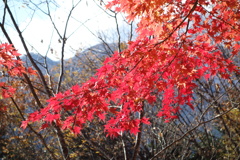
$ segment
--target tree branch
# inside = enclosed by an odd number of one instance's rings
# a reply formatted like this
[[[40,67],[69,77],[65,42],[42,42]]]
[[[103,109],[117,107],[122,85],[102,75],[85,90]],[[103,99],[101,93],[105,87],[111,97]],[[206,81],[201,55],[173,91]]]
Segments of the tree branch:
[[[211,119],[201,122],[200,122],[194,127],[186,132],[179,138],[167,146],[163,149],[156,153],[150,160],[152,160],[162,153],[166,150],[171,147],[175,144],[183,139],[189,134],[200,126],[207,123],[219,118],[223,116],[224,115],[225,115],[231,111],[233,109],[237,107],[235,106],[232,107],[228,110],[220,114],[219,114]]]
[[[140,130],[137,134],[136,139],[136,143],[134,149],[134,153],[132,159],[132,160],[136,160],[139,152],[141,140],[142,132],[143,125],[144,124],[140,123],[139,130]],[[144,109],[144,100],[142,103],[142,109],[140,115],[140,121],[142,119],[145,113],[143,112],[145,112]]]

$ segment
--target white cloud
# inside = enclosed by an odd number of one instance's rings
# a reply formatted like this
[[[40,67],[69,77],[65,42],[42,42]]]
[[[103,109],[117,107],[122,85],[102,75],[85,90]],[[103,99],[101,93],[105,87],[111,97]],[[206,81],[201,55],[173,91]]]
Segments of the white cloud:
[[[67,37],[69,37],[67,41],[65,51],[66,57],[72,56],[73,50],[76,50],[82,47],[88,47],[96,44],[100,41],[90,32],[92,32],[97,35],[98,32],[103,31],[115,30],[115,23],[114,19],[110,17],[102,10],[92,1],[86,0],[82,0],[79,4],[74,10],[71,18],[68,25],[67,32]],[[39,11],[35,12],[35,14],[31,20],[31,13],[34,13],[27,6],[23,7],[22,6],[17,10],[18,14],[14,14],[16,15],[18,20],[19,26],[21,30],[26,29],[23,31],[23,35],[26,41],[29,45],[29,50],[32,52],[38,52],[45,55],[49,47],[53,49],[53,53],[52,57],[61,53],[62,45],[62,40],[59,44],[59,37],[50,20],[48,16],[44,14]],[[52,17],[57,28],[60,34],[63,35],[68,14],[72,6],[72,2],[78,2],[76,1],[65,1],[57,1],[59,6],[58,8],[52,7],[51,12]],[[18,37],[18,35],[14,29],[9,28],[11,36],[14,41],[15,47],[20,50],[18,51],[23,54],[25,53]],[[20,4],[15,3],[15,6]],[[38,7],[43,7],[44,4]],[[16,7],[11,9],[13,10],[17,8]],[[41,9],[46,10],[46,7]],[[32,8],[35,7],[31,5]]]

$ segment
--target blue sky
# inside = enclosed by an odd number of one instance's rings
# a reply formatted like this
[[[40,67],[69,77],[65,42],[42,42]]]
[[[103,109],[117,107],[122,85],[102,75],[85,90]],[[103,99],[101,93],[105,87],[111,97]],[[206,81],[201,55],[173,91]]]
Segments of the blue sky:
[[[65,52],[65,56],[68,58],[74,55],[78,49],[84,49],[100,42],[100,40],[96,37],[100,33],[104,33],[108,39],[109,42],[116,42],[117,38],[115,33],[116,31],[115,19],[110,16],[97,6],[97,4],[101,3],[97,0],[82,0],[76,7],[73,12],[68,25],[67,34],[68,39]],[[35,5],[32,3],[25,3],[24,0],[9,0],[9,5],[28,45],[31,52],[37,52],[43,55],[47,53],[48,49],[53,51],[48,51],[48,56],[52,58],[57,58],[61,50],[62,43],[63,42],[59,41],[59,37],[51,22],[49,17],[41,11],[47,12],[47,7],[46,3],[40,4],[41,0],[34,0]],[[55,2],[49,3],[51,15],[57,29],[61,35],[63,35],[65,27],[67,17],[72,6],[77,4],[79,2],[76,0],[59,0]],[[17,33],[14,28],[11,22],[7,16],[6,22],[6,26],[15,46],[22,55],[26,51],[24,51]],[[123,17],[119,14],[118,17],[118,21],[121,27],[126,29],[127,24],[123,22]],[[0,17],[2,22],[3,9],[4,5],[1,1],[0,5],[1,9]],[[3,43],[6,41],[2,33],[0,35],[0,39]],[[111,12],[107,12],[111,14]]]

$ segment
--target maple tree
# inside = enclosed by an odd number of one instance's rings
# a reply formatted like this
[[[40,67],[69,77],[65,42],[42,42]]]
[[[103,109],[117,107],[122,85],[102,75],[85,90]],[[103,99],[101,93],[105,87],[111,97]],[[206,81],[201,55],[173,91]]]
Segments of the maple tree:
[[[4,121],[3,125],[5,134],[1,136],[1,140],[4,145],[1,145],[1,151],[6,158],[20,159],[24,157],[33,157],[35,155],[50,149],[47,146],[41,145],[41,140],[46,143],[41,134],[37,134],[36,127],[29,125],[29,129],[24,131],[19,128],[21,121],[25,120],[26,114],[26,110],[36,109],[36,104],[32,96],[25,96],[31,94],[30,90],[26,89],[27,84],[24,80],[24,76],[28,76],[33,81],[38,82],[32,78],[36,78],[36,72],[29,67],[24,66],[22,61],[20,59],[20,54],[14,49],[13,45],[3,44],[1,46],[1,61],[0,65],[2,74],[1,73],[1,78],[0,99],[0,103],[1,121]],[[53,140],[48,140],[48,143],[51,144]],[[41,149],[37,147],[42,146]],[[34,87],[38,87],[36,84]],[[49,133],[49,131],[43,131]],[[39,154],[44,156],[44,154]]]
[[[234,58],[239,52],[240,46],[238,42],[240,40],[239,31],[239,4],[237,0],[221,0],[217,1],[213,0],[206,1],[200,0],[173,1],[169,0],[161,1],[157,0],[143,1],[136,0],[132,1],[120,0],[114,0],[107,5],[108,8],[112,8],[119,12],[123,12],[127,14],[127,18],[131,23],[135,18],[139,20],[137,31],[138,35],[137,40],[128,42],[128,48],[121,52],[116,52],[110,57],[105,60],[104,64],[91,79],[80,85],[75,85],[65,92],[56,94],[48,100],[48,105],[36,112],[30,114],[27,120],[23,121],[22,127],[26,128],[28,124],[37,121],[43,122],[41,129],[48,128],[51,124],[56,125],[64,130],[69,129],[75,133],[84,135],[83,130],[89,121],[95,121],[97,117],[101,123],[105,123],[104,130],[108,136],[113,137],[122,136],[127,131],[140,137],[143,123],[148,125],[156,119],[153,115],[145,113],[159,103],[159,97],[161,102],[157,115],[157,117],[162,117],[167,122],[177,119],[180,112],[187,107],[194,109],[196,105],[194,101],[195,90],[201,85],[200,81],[207,82],[213,77],[217,76],[229,80],[233,73],[239,74],[238,69],[234,62]],[[12,64],[1,63],[6,69],[10,71],[15,68],[21,71],[17,74],[26,73],[26,69],[21,69],[21,61],[16,61],[12,57],[7,60],[14,63],[14,68],[8,67]],[[4,97],[10,97],[14,90],[2,82],[2,92]],[[225,57],[218,47],[219,43],[230,50],[229,56]],[[3,55],[8,51],[4,50]]]
[[[14,47],[10,44],[5,43],[0,45],[0,62],[1,70],[2,74],[5,74],[9,76],[9,77],[22,76],[24,73],[35,74],[35,71],[31,68],[30,67],[28,68],[24,67],[22,63],[23,63],[19,58],[20,55]],[[0,82],[1,92],[0,92],[2,97],[5,98],[11,97],[14,94],[15,90],[14,88],[8,85],[4,82]]]
[[[238,19],[239,5],[238,1],[214,1],[188,0],[184,2],[180,1],[159,1],[155,0],[139,2],[139,1],[119,1],[111,1],[106,7],[111,7],[116,6],[116,10],[128,14],[128,20],[130,21],[136,18],[140,19],[137,30],[139,36],[135,41],[129,42],[129,48],[120,53],[116,52],[112,57],[105,60],[103,67],[100,68],[94,77],[80,86],[76,85],[66,92],[58,94],[48,100],[49,105],[40,111],[30,114],[28,120],[23,123],[22,127],[25,128],[28,122],[43,120],[47,123],[55,121],[63,129],[69,129],[78,134],[86,121],[91,121],[95,115],[103,120],[108,116],[105,129],[109,136],[114,137],[128,130],[132,133],[136,134],[139,130],[140,123],[150,124],[149,119],[143,116],[138,116],[144,109],[144,103],[148,103],[153,104],[156,100],[156,95],[163,94],[162,107],[157,116],[164,117],[167,122],[173,119],[177,118],[176,113],[178,113],[183,104],[187,104],[193,109],[192,103],[193,91],[196,86],[195,80],[202,79],[208,80],[211,77],[220,74],[222,78],[229,78],[229,73],[238,70],[231,60],[239,51],[239,23]],[[216,47],[216,43],[222,43],[223,45],[232,49],[230,58],[226,59]],[[61,111],[73,111],[74,114],[67,117],[61,118]]]
[[[84,155],[89,157],[93,154],[99,156],[99,151],[95,147],[99,145],[93,142],[96,137],[90,137],[88,132],[86,132],[85,137],[74,139],[74,137],[66,131],[60,135],[56,135],[56,127],[50,127],[47,123],[39,127],[39,124],[28,124],[27,129],[23,130],[19,128],[21,121],[24,121],[28,114],[37,110],[48,104],[45,101],[56,91],[57,86],[61,86],[60,90],[64,90],[76,82],[81,83],[84,79],[88,79],[91,74],[95,72],[96,66],[100,66],[102,60],[105,53],[105,47],[111,47],[106,43],[105,38],[101,38],[101,42],[105,43],[104,52],[100,57],[90,52],[86,53],[85,58],[79,53],[79,61],[74,63],[74,68],[78,67],[78,71],[81,67],[81,74],[71,73],[66,68],[73,67],[71,62],[64,62],[64,68],[62,68],[62,64],[56,65],[60,62],[54,62],[55,68],[50,67],[52,64],[48,61],[49,59],[39,54],[30,54],[28,49],[25,45],[27,40],[22,42],[25,47],[27,55],[20,57],[13,57],[7,61],[14,62],[15,58],[19,60],[17,61],[25,66],[32,66],[37,70],[36,75],[32,76],[27,73],[29,72],[23,72],[16,76],[10,76],[5,72],[0,73],[1,79],[4,83],[5,86],[10,86],[16,91],[4,99],[0,95],[1,109],[5,111],[3,114],[8,116],[8,121],[6,121],[5,129],[6,129],[5,135],[1,135],[1,136],[7,145],[2,147],[0,145],[0,150],[3,149],[5,158],[21,158],[19,157],[31,158],[33,154],[40,155],[45,159],[50,156],[53,159],[67,159],[73,156],[79,156]],[[4,24],[5,18],[0,24],[1,28],[9,43],[13,44],[9,34],[5,29],[6,24]],[[11,15],[11,3],[5,3],[5,11],[8,9],[9,14]],[[17,31],[19,31],[19,37],[24,39],[19,27],[15,25]],[[29,146],[34,146],[30,155],[29,152]],[[81,147],[78,146],[87,139],[87,142]],[[108,139],[105,137],[98,138],[102,141]],[[2,66],[5,70],[9,70],[4,66],[0,65],[2,72]],[[58,81],[61,74],[63,78],[62,81]],[[9,20],[16,23],[14,18]],[[95,124],[103,125],[96,121]],[[64,153],[64,147],[68,149]],[[44,126],[48,128],[43,131]],[[109,56],[112,52],[109,49]],[[20,62],[20,58],[24,61],[25,62]],[[64,74],[58,71],[66,72]],[[64,138],[61,142],[61,136]],[[106,146],[110,143],[105,143]],[[86,151],[85,147],[89,148]],[[5,53],[10,55],[12,53]],[[16,146],[17,142],[20,144]],[[62,52],[66,55],[65,51]],[[3,88],[0,88],[1,92]]]
[[[33,58],[24,39],[22,32],[11,10],[11,2],[2,1],[3,15],[0,25],[2,32],[9,43],[13,44],[11,37],[7,29],[6,21],[10,22],[17,33],[21,41],[21,43],[30,62],[36,71],[31,70],[19,65],[16,65],[10,68],[3,63],[0,64],[1,70],[2,72],[2,68],[11,71],[12,69],[21,70],[18,75],[15,75],[15,77],[9,76],[8,71],[1,74],[1,78],[3,77],[2,89],[0,87],[1,94],[8,93],[2,96],[10,97],[9,99],[5,99],[0,101],[7,101],[5,105],[9,104],[9,109],[5,110],[6,107],[3,106],[5,113],[12,119],[7,124],[8,133],[10,133],[3,138],[9,137],[10,140],[16,132],[11,132],[12,125],[19,127],[19,120],[25,120],[26,112],[38,110],[38,109],[43,107],[46,103],[45,100],[49,98],[53,93],[51,90],[52,85],[47,83],[52,79],[46,76],[46,77],[38,64],[39,62],[34,59]],[[58,126],[53,127],[52,129],[48,129],[49,137],[45,137],[46,131],[39,133],[39,128],[34,125],[29,124],[28,129],[24,133],[21,129],[20,135],[25,135],[24,140],[30,140],[33,135],[34,144],[40,143],[42,145],[41,150],[34,148],[37,153],[42,152],[45,157],[49,156],[53,159],[59,159],[60,157],[64,159],[68,156],[68,150],[64,140],[63,133]],[[19,56],[11,56],[7,60],[15,62],[15,58],[21,64]],[[17,154],[18,150],[19,151],[17,147],[12,147],[16,149],[12,154],[18,157],[24,156],[24,154]],[[59,76],[57,84],[59,89],[61,85],[62,76]],[[21,151],[26,151],[23,143],[22,147],[19,146]],[[31,72],[33,72],[33,74],[37,73],[37,77],[30,76]],[[12,55],[11,50],[6,50],[7,54]],[[51,145],[52,142],[56,143],[57,140],[59,145]],[[10,145],[8,145],[6,150],[12,150]],[[62,53],[64,53],[64,49],[65,43],[63,43]],[[58,35],[63,39],[66,39],[65,36]],[[26,99],[25,94],[31,95]],[[49,71],[47,67],[43,65],[47,71]],[[65,29],[67,27],[68,22],[67,20]],[[46,1],[47,7],[49,7],[48,3]],[[14,142],[9,141],[11,145]],[[71,15],[74,5],[73,8],[69,14]],[[20,92],[16,92],[16,90],[20,90]],[[13,138],[15,142],[18,140]],[[7,156],[11,156],[10,152]],[[32,155],[28,154],[29,158]],[[0,59],[4,62],[6,60]],[[26,66],[29,64],[23,64]],[[17,82],[21,82],[18,85]],[[44,88],[42,91],[41,87]],[[32,1],[29,1],[28,4]],[[15,90],[15,94],[13,94]],[[66,29],[65,32],[66,35]],[[63,55],[62,58],[63,61]]]

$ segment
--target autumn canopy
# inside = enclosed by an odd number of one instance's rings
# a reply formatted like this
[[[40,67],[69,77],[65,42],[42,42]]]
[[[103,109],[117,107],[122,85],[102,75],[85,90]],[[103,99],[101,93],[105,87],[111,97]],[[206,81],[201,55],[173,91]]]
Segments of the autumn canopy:
[[[138,36],[135,41],[129,42],[128,48],[122,52],[117,52],[111,57],[106,59],[103,66],[97,71],[96,75],[86,82],[80,85],[77,84],[65,92],[56,94],[55,96],[48,100],[49,105],[38,111],[30,114],[27,120],[22,123],[22,127],[26,128],[28,123],[42,120],[44,128],[53,123],[64,129],[72,130],[76,134],[80,133],[86,122],[91,121],[96,117],[106,122],[105,129],[107,135],[112,137],[117,136],[126,131],[136,134],[141,123],[149,124],[152,118],[144,116],[144,106],[148,104],[154,106],[157,99],[161,99],[161,109],[156,116],[164,118],[166,122],[178,118],[176,114],[180,111],[182,106],[187,105],[192,109],[195,109],[191,102],[194,96],[193,92],[197,85],[196,80],[207,80],[218,74],[223,78],[228,79],[232,72],[239,73],[236,66],[232,63],[234,56],[238,54],[240,47],[239,43],[240,39],[240,34],[239,30],[240,22],[240,8],[238,0],[113,0],[106,7],[126,14],[129,21],[137,20],[139,21],[137,29]],[[12,76],[20,75],[29,72],[33,73],[31,69],[25,69],[20,61],[13,57],[20,55],[9,45],[1,44],[0,65]],[[9,97],[14,91],[13,87],[5,86],[1,81],[0,86],[3,97]],[[218,48],[219,43],[230,50],[231,54],[226,58]],[[73,113],[66,116],[61,115],[66,112]]]

